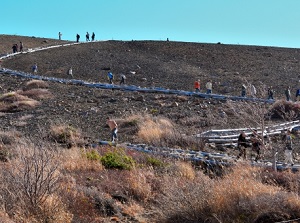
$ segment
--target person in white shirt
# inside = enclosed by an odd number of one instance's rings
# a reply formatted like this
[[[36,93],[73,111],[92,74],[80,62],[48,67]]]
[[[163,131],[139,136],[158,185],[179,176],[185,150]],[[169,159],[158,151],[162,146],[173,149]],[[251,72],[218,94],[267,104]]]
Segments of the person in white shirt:
[[[212,82],[210,79],[206,84],[207,93],[206,91],[207,94],[211,94],[212,92]]]

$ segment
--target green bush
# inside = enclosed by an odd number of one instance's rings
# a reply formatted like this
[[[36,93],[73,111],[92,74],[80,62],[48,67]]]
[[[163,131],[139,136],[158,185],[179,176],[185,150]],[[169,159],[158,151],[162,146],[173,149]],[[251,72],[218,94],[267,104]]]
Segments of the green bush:
[[[97,153],[99,152],[95,150],[91,150],[91,151],[84,152],[86,153],[84,154],[88,160],[92,160],[94,161],[101,160],[101,157],[99,153]]]
[[[152,166],[155,167],[162,167],[164,164],[160,159],[150,156],[149,155],[146,159],[147,163]]]
[[[104,155],[100,159],[102,163],[106,168],[110,168],[121,169],[129,170],[133,168],[135,163],[132,157],[126,155],[124,151],[122,150],[117,150],[113,151],[110,151],[108,152]]]

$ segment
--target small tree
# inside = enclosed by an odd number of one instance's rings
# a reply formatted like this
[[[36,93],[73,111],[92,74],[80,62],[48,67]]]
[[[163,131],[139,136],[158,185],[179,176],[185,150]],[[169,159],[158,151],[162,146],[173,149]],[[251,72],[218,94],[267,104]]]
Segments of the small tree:
[[[43,212],[43,205],[59,188],[59,178],[60,180],[59,171],[60,165],[57,158],[57,152],[42,145],[25,144],[23,145],[19,145],[16,152],[16,158],[11,161],[2,172],[2,178],[1,193],[3,201],[6,205],[7,211],[17,209],[19,207],[21,212],[24,212],[25,216],[35,216],[40,219],[44,219]]]

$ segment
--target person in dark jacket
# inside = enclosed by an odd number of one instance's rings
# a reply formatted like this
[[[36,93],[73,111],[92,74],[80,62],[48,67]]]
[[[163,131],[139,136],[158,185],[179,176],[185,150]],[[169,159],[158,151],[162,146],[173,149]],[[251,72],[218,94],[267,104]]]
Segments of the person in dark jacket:
[[[257,154],[256,155],[254,160],[257,162],[261,157],[261,145],[262,147],[261,137],[258,135],[257,130],[253,130],[253,134],[251,135],[252,151]]]
[[[248,146],[248,141],[247,141],[245,132],[241,132],[238,138],[238,145],[239,153],[237,157],[238,158],[243,157],[241,158],[246,159],[247,155],[246,153],[246,149]]]

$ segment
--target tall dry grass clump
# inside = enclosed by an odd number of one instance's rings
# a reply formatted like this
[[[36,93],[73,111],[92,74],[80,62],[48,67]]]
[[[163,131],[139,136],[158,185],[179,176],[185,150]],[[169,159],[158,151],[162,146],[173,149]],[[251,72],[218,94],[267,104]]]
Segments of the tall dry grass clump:
[[[31,80],[27,82],[26,82],[24,87],[23,88],[24,91],[32,90],[33,89],[44,88],[48,88],[49,86],[50,85],[46,82],[42,80]]]
[[[169,175],[164,175],[163,180],[162,196],[158,197],[157,201],[160,205],[157,211],[159,217],[156,222],[176,223],[183,222],[230,222],[242,223],[263,222],[267,219],[274,219],[273,223],[281,219],[287,220],[300,218],[300,202],[298,194],[284,190],[280,187],[264,184],[261,179],[263,168],[256,168],[246,165],[238,165],[229,172],[220,178],[216,178],[212,179],[198,171],[194,179],[188,179],[184,177]]]
[[[153,176],[150,172],[145,170],[139,169],[134,169],[134,170],[127,172],[126,171],[126,176],[124,179],[123,186],[127,187],[128,195],[138,201],[143,201],[143,202],[147,201],[150,198],[151,194],[151,186],[149,182],[147,180],[148,177]]]
[[[161,195],[156,199],[159,204],[159,208],[157,211],[160,218],[155,221],[156,222],[174,223],[189,222],[204,222],[207,217],[207,212],[211,198],[212,194],[213,184],[213,180],[208,177],[201,172],[198,172],[194,179],[188,179],[185,177],[175,177],[172,175],[168,176],[167,173],[162,179],[162,189]]]
[[[62,153],[61,160],[63,164],[63,168],[66,170],[71,171],[100,171],[104,169],[104,168],[100,161],[96,159],[90,159],[86,156],[87,150],[84,148],[79,148],[75,146],[67,150],[63,150]]]
[[[3,112],[16,112],[24,110],[32,109],[39,105],[41,103],[37,101],[26,96],[21,95],[16,92],[10,92],[8,93],[2,94],[0,97],[0,111]]]
[[[59,124],[57,125],[52,125],[50,128],[50,137],[58,143],[64,144],[65,145],[69,148],[71,148],[73,146],[79,146],[84,145],[84,140],[82,136],[81,130],[69,125],[63,124]]]
[[[53,98],[53,94],[47,89],[29,89],[31,90],[21,91],[22,90],[17,91],[18,94],[29,97],[35,99],[46,99]]]
[[[252,222],[260,215],[273,212],[276,213],[284,213],[292,218],[299,217],[300,215],[300,200],[298,199],[298,195],[284,191],[282,188],[265,184],[262,183],[261,174],[262,168],[257,168],[249,166],[245,166],[241,165],[233,168],[232,172],[228,173],[224,178],[217,180],[212,193],[213,200],[210,203],[211,212],[216,214],[218,218],[225,222]],[[235,218],[235,221],[231,220]],[[294,211],[296,208],[297,212]]]
[[[194,168],[191,164],[191,163],[180,161],[179,161],[172,164],[165,168],[166,173],[171,176],[178,177],[183,177],[188,179],[191,180],[195,179],[196,175],[196,172]]]
[[[167,137],[174,132],[174,127],[170,120],[167,119],[163,117],[158,117],[147,115],[146,116],[145,115],[140,123],[139,121],[139,129],[137,135],[138,137],[146,143],[157,145],[158,144],[165,138]]]

